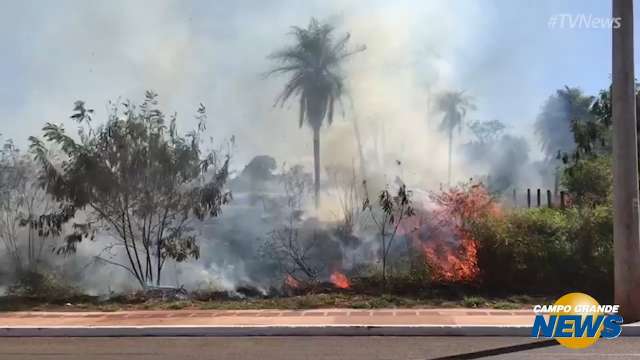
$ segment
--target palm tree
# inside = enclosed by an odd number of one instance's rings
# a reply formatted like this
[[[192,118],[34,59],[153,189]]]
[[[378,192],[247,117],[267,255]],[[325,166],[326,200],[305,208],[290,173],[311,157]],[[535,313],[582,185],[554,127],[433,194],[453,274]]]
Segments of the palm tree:
[[[474,110],[475,106],[472,102],[472,98],[464,94],[464,91],[450,91],[442,94],[439,98],[437,104],[437,109],[445,114],[439,126],[439,130],[447,133],[449,145],[448,154],[448,179],[447,183],[449,186],[451,182],[452,150],[453,134],[455,129],[457,128],[461,131],[464,117],[469,110]]]
[[[307,28],[292,27],[292,34],[295,39],[293,44],[270,55],[269,58],[277,62],[277,66],[272,69],[268,74],[291,74],[283,90],[276,99],[276,104],[282,105],[293,97],[298,97],[299,103],[299,127],[306,121],[313,131],[314,160],[315,207],[319,207],[320,171],[320,130],[325,118],[331,126],[336,102],[340,102],[344,91],[344,76],[340,70],[340,66],[345,58],[364,50],[364,45],[351,50],[347,46],[350,36],[349,32],[337,40],[333,37],[335,28],[328,24],[323,24],[312,18]]]
[[[587,96],[578,88],[565,86],[564,88],[556,90],[555,94],[551,95],[546,101],[542,109],[535,122],[535,130],[540,139],[542,149],[548,160],[557,157],[558,153],[573,153],[576,149],[576,145],[574,135],[574,130],[581,124],[592,122],[593,115],[590,111],[595,99],[593,96]]]

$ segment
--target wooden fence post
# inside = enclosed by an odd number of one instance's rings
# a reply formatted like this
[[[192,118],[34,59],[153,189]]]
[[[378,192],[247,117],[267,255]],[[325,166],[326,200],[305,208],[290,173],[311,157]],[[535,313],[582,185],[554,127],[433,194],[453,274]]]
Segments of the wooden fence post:
[[[541,206],[541,191],[539,187],[537,190],[537,207],[540,208]]]
[[[529,187],[527,190],[527,207],[530,208],[531,208],[531,190]]]
[[[550,208],[554,207],[552,205],[552,195],[551,190],[547,190],[547,204],[549,208]]]
[[[562,191],[560,193],[560,205],[561,209],[565,209],[565,193],[566,192]]]

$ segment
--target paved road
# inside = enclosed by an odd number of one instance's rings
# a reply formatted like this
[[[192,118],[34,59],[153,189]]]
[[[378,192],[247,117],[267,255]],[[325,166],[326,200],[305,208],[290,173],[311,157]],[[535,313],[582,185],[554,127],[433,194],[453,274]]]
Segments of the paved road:
[[[491,337],[480,338],[468,337],[290,337],[170,338],[147,337],[143,338],[0,338],[0,360],[34,360],[55,359],[146,360],[212,359],[221,360],[251,359],[268,360],[342,359],[355,360],[421,360],[442,358],[483,359],[538,359],[542,358],[559,359],[640,359],[640,339],[631,337],[612,340],[602,340],[587,350],[578,351],[566,349],[552,342],[542,343],[525,338]]]

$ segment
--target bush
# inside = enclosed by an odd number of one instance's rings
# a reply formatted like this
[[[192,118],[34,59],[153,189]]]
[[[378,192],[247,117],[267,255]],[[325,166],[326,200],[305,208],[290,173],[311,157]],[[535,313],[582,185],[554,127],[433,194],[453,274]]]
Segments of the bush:
[[[562,176],[562,184],[577,202],[582,205],[597,204],[606,204],[611,201],[612,187],[612,181],[613,183],[611,160],[609,156],[599,156],[581,160],[566,168]]]
[[[487,305],[487,300],[481,297],[477,296],[468,296],[470,297],[465,296],[462,301],[463,306],[469,308],[477,308],[486,307]]]
[[[470,227],[472,235],[478,242],[478,263],[483,283],[489,290],[507,292],[525,292],[550,293],[576,291],[588,292],[596,296],[610,296],[613,270],[612,239],[613,229],[611,208],[603,206],[566,209],[543,209],[516,210],[502,215],[488,215],[473,222]]]
[[[14,296],[44,299],[52,301],[61,301],[75,297],[80,295],[80,290],[65,283],[53,274],[35,271],[21,271],[17,276],[14,284],[9,287],[7,292],[9,296]]]

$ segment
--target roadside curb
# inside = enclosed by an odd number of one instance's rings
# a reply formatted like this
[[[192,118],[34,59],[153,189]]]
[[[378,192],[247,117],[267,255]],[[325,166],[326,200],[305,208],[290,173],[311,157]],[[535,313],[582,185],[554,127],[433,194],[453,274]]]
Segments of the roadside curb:
[[[396,325],[339,325],[257,326],[189,326],[174,325],[172,326],[52,326],[48,327],[36,326],[13,326],[0,328],[0,337],[151,337],[223,337],[246,336],[489,336],[530,337],[532,326],[503,326],[481,325],[476,326],[434,325],[418,325],[414,326]],[[622,336],[640,336],[640,324],[623,325]]]

